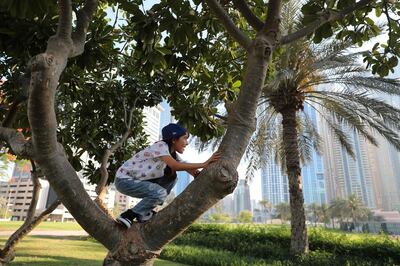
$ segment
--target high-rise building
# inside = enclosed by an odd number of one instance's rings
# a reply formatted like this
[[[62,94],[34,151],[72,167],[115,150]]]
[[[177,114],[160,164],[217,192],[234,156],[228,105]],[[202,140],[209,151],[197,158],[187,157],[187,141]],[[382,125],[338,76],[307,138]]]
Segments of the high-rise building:
[[[400,152],[383,137],[381,135],[375,134],[375,136],[379,144],[377,147],[369,143],[369,155],[375,191],[376,203],[376,207],[387,211],[400,210]],[[400,97],[391,96],[383,98],[386,102],[397,108],[400,108]],[[378,98],[382,98],[381,94]]]
[[[289,202],[288,183],[288,179],[286,174],[283,174],[281,166],[277,164],[274,160],[269,160],[266,165],[266,166],[261,169],[261,183],[262,187],[261,189],[262,195],[262,199],[265,199],[272,203],[272,205],[276,205],[282,202]]]
[[[160,118],[160,130],[165,126],[169,124],[169,123],[173,123],[176,122],[174,118],[171,113],[171,108],[168,103],[165,100],[160,104],[163,110],[161,113]]]
[[[354,159],[349,155],[345,149],[331,132],[327,128],[324,135],[325,141],[325,169],[327,184],[328,202],[339,198],[345,198],[354,193],[367,206],[371,208],[376,207],[376,200],[374,188],[374,182],[372,174],[373,165],[371,165],[368,146],[366,140],[353,130],[343,125],[343,128],[349,138],[354,151]]]
[[[249,186],[245,181],[244,179],[239,179],[238,185],[234,192],[234,203],[235,213],[237,216],[240,212],[245,210],[252,211],[251,205],[250,194]]]
[[[314,150],[312,150],[310,160],[307,164],[302,166],[301,170],[301,174],[304,199],[305,204],[309,204],[314,203],[319,204],[326,203],[326,193],[323,160],[322,155]],[[265,167],[261,169],[262,198],[268,200],[274,205],[276,205],[282,202],[289,202],[289,192],[288,179],[287,175],[284,171],[285,167],[277,164],[274,159],[271,151],[271,155],[267,157],[270,158]],[[317,131],[319,131],[318,117],[316,111],[309,105],[305,103],[303,118],[310,119]],[[279,118],[275,122],[277,126],[281,126]]]
[[[322,154],[317,152],[313,149],[311,153],[311,160],[307,164],[302,166],[301,172],[303,188],[304,200],[305,204],[310,205],[308,204],[315,203],[321,205],[322,203],[326,203],[326,190],[325,185],[324,170]],[[318,120],[316,111],[310,105],[306,104],[304,106],[304,113],[307,117],[307,119],[310,119],[316,129],[318,130]]]
[[[33,185],[30,172],[30,163],[28,162],[21,165],[16,164],[13,173],[12,178],[8,181],[7,186],[3,185],[1,189],[7,201],[12,220],[23,220],[25,219],[32,199]],[[57,197],[54,191],[50,186],[48,181],[43,179],[39,179],[41,187],[35,213],[36,216],[42,212],[52,204]],[[53,211],[49,217],[49,219],[57,221],[65,221],[74,220],[74,219],[67,209],[61,204],[57,209]],[[95,185],[90,184],[87,179],[83,178],[81,174],[78,173],[85,189],[93,200],[97,196],[95,192]],[[109,191],[105,200],[108,208],[112,208],[114,204],[114,196],[112,191]]]
[[[148,140],[150,144],[152,144],[157,141],[160,140],[160,120],[161,114],[163,111],[163,107],[162,109],[161,105],[157,105],[157,106],[149,108],[150,107],[145,107],[143,110],[145,126],[144,125],[144,130],[147,135],[148,133]]]

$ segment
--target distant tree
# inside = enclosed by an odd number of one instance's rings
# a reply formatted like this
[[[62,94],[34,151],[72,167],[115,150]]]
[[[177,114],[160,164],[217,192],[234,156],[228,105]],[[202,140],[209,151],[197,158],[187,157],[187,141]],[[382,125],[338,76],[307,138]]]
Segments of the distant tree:
[[[275,211],[277,215],[281,220],[282,222],[287,221],[291,219],[291,214],[290,207],[289,203],[285,202],[278,203],[280,204],[275,205]]]
[[[237,218],[240,223],[251,223],[253,218],[253,216],[251,212],[252,211],[244,210],[239,213]]]
[[[320,210],[319,206],[315,203],[313,203],[309,205],[307,209],[308,213],[310,214],[312,219],[310,220],[313,221],[315,226],[316,226],[318,221],[319,221],[319,214]]]
[[[319,207],[319,211],[320,221],[323,222],[325,227],[329,223],[330,219],[330,215],[328,206],[324,203]]]
[[[264,200],[260,200],[259,203],[262,207],[264,212],[268,211],[268,214],[271,215],[272,210],[273,206],[271,202],[267,200],[263,199]],[[272,217],[271,219],[271,224],[272,222]]]
[[[0,197],[0,218],[5,219],[9,218],[10,214],[8,211],[7,200],[6,198],[2,197]]]
[[[214,213],[216,214],[212,214],[209,216],[210,222],[217,223],[230,223],[232,221],[232,217],[228,214],[226,213]]]
[[[339,219],[340,224],[346,216],[346,201],[343,199],[337,199],[333,201],[332,201],[329,207],[329,212],[332,219],[332,224],[334,228],[335,226],[334,221],[335,223],[335,218]]]
[[[358,221],[367,217],[368,217],[369,210],[363,203],[355,194],[351,194],[346,200],[346,209],[348,210],[347,215],[354,223]]]

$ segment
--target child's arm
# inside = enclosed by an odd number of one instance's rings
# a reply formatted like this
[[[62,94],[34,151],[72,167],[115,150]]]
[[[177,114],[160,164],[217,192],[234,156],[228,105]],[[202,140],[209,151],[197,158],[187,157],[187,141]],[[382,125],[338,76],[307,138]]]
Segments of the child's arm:
[[[218,160],[220,157],[220,153],[216,151],[209,159],[203,163],[185,163],[176,161],[172,156],[161,156],[160,158],[174,171],[185,171],[196,170],[200,168],[204,168],[210,164],[211,163]]]

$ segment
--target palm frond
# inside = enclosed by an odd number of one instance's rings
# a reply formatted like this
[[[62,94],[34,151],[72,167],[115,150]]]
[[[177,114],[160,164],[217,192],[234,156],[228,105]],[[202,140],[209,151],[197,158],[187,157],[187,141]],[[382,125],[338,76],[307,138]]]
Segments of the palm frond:
[[[306,126],[303,120],[299,117],[301,115],[298,115],[298,124],[297,122],[298,137],[297,142],[298,142],[300,162],[303,166],[304,165],[310,162],[312,158],[312,155],[313,145],[311,137],[306,130]]]
[[[276,129],[277,129],[275,120],[277,115],[273,110],[274,109],[267,106],[266,108],[264,105],[264,109],[259,111],[260,116],[257,122],[257,128],[250,141],[245,153],[245,158],[249,163],[247,167],[246,174],[246,180],[251,180],[254,176],[255,171],[265,166],[268,161],[270,160],[271,148],[276,137]]]
[[[397,130],[400,130],[400,109],[397,108],[385,102],[385,101],[369,97],[369,95],[365,93],[353,93],[346,91],[341,92],[325,91],[319,91],[317,92],[313,92],[314,95],[318,94],[328,96],[323,99],[328,99],[335,102],[343,108],[349,109],[349,107],[354,108],[354,112],[362,118],[372,118],[378,121],[382,120],[387,128],[391,127]]]
[[[319,154],[321,150],[321,146],[322,138],[318,132],[316,125],[307,112],[302,112],[303,118],[298,121],[303,124],[304,131],[300,134],[306,136],[310,139],[311,142],[310,145],[312,145],[312,149],[316,151]]]
[[[330,111],[326,110],[323,105],[319,102],[308,99],[309,103],[308,104],[315,110],[316,110],[328,125],[330,127],[328,127],[333,133],[341,145],[352,158],[355,158],[355,156],[352,145],[348,136],[344,130],[343,130],[341,125],[334,120],[332,116],[329,115],[324,113],[320,112],[318,108],[314,106],[311,102],[315,103],[319,105],[321,109],[325,109],[326,112],[327,113]]]

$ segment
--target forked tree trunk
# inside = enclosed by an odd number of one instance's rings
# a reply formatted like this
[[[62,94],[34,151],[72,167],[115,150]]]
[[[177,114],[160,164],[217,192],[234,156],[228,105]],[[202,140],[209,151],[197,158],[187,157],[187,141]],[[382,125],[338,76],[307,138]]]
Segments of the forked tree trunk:
[[[68,161],[61,147],[57,142],[57,123],[54,108],[56,91],[59,78],[67,63],[68,58],[75,56],[82,52],[87,28],[97,4],[96,0],[86,0],[85,6],[77,15],[76,30],[72,33],[72,9],[70,0],[60,0],[60,19],[57,34],[49,39],[46,52],[33,58],[31,68],[32,72],[28,105],[28,116],[31,127],[33,150],[37,161],[62,202],[82,227],[110,251],[105,263],[120,265],[151,265],[164,247],[189,226],[201,215],[226,195],[232,192],[236,186],[238,178],[236,169],[255,129],[255,116],[257,104],[264,82],[269,61],[278,41],[281,0],[272,0],[269,6],[266,24],[253,41],[247,40],[243,34],[241,39],[248,53],[247,69],[238,98],[229,114],[227,131],[219,149],[222,154],[221,160],[209,166],[169,205],[161,211],[149,222],[141,224],[135,224],[128,230],[120,227],[93,202],[85,191],[75,171]]]
[[[306,224],[305,220],[304,199],[302,188],[299,148],[298,145],[298,138],[296,116],[296,109],[287,108],[281,111],[282,116],[283,134],[284,146],[287,172],[289,181],[290,207],[291,207],[291,239],[290,252],[294,255],[307,253],[309,248],[308,245],[308,240]]]

